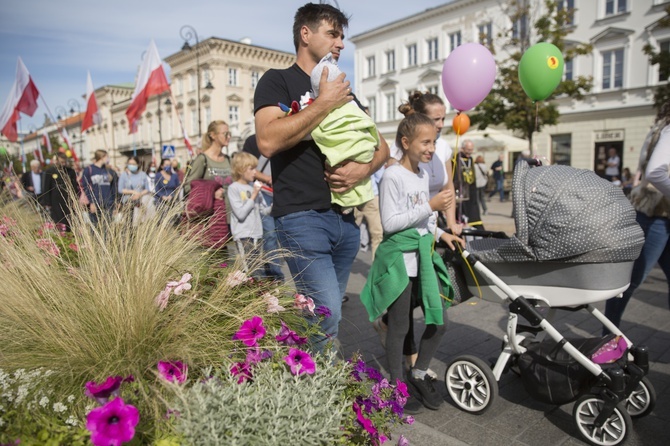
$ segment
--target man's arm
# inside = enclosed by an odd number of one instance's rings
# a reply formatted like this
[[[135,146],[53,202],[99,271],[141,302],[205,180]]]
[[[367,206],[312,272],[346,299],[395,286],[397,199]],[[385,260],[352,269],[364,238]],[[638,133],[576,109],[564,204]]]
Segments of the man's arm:
[[[385,140],[380,133],[380,143],[375,152],[372,161],[364,164],[353,162],[347,162],[331,170],[325,170],[326,180],[329,182],[331,191],[337,193],[342,193],[347,191],[354,187],[357,183],[373,174],[379,169],[388,161],[390,154],[389,147]]]
[[[307,135],[333,110],[352,100],[353,96],[350,95],[349,82],[344,80],[344,72],[332,82],[327,82],[327,69],[324,69],[320,81],[320,94],[313,102],[298,113],[288,116],[277,106],[267,106],[258,110],[255,115],[255,122],[256,136],[259,150],[265,157],[270,158],[275,154],[291,148],[298,144]]]

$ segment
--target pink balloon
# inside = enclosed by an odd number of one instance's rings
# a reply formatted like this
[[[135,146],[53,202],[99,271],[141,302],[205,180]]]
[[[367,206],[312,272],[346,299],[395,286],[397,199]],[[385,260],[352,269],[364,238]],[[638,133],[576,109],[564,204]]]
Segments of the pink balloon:
[[[442,73],[442,83],[445,95],[452,106],[459,111],[467,111],[477,106],[489,93],[495,80],[496,72],[495,60],[489,50],[479,43],[466,43],[456,48],[445,60]]]

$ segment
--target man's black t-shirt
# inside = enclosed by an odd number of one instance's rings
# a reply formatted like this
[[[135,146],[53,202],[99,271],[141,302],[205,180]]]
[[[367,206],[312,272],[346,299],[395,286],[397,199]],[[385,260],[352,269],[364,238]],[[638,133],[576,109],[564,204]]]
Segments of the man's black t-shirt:
[[[314,141],[309,137],[292,148],[276,154],[271,158],[272,176],[274,195],[272,215],[277,217],[304,210],[322,210],[331,208],[331,196],[329,187],[324,178],[325,158]],[[259,81],[254,95],[254,113],[266,106],[276,106],[280,103],[290,107],[293,101],[299,102],[302,110],[311,100],[311,87],[310,76],[295,64],[288,68],[281,70],[272,69],[265,73]]]
[[[493,172],[493,175],[495,180],[499,180],[503,178],[503,174],[502,169],[499,170],[495,170],[499,167],[503,167],[503,162],[499,160],[497,160],[492,164],[491,168]]]

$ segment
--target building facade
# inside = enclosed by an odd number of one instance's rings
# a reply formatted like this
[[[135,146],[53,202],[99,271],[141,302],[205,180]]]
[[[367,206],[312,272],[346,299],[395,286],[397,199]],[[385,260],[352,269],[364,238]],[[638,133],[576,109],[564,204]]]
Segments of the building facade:
[[[182,125],[195,151],[199,148],[202,135],[212,120],[224,120],[230,125],[232,140],[228,150],[232,153],[241,148],[245,138],[254,132],[253,115],[253,98],[256,85],[261,76],[269,69],[289,67],[295,60],[294,54],[253,45],[249,40],[235,41],[212,37],[166,57],[165,61],[170,67],[171,92],[149,98],[147,108],[138,122],[137,132],[130,134],[126,115],[135,84],[109,85],[98,88],[95,92],[103,122],[85,132],[85,146],[92,150],[105,147],[109,152],[112,162],[121,167],[129,155],[136,154],[147,163],[153,159],[160,159],[163,146],[172,146],[178,159],[183,162],[189,159],[182,130]]]
[[[533,136],[536,153],[552,162],[601,171],[603,167],[602,155],[610,146],[618,150],[624,165],[635,170],[641,144],[655,117],[655,111],[652,105],[654,87],[668,81],[658,73],[658,66],[651,66],[642,49],[647,42],[660,51],[670,51],[670,29],[657,26],[670,0],[561,0],[559,7],[575,10],[566,41],[592,44],[593,50],[589,56],[579,56],[565,66],[565,77],[590,76],[593,80],[593,90],[582,100],[556,98],[560,114],[559,124],[545,127]],[[354,36],[350,39],[355,45],[355,93],[369,108],[381,131],[388,140],[393,140],[401,116],[396,108],[413,90],[428,91],[444,96],[441,80],[443,62],[455,48],[467,42],[479,42],[494,46],[496,61],[506,60],[508,55],[504,46],[497,41],[498,34],[505,30],[530,30],[534,21],[543,12],[544,0],[527,0],[531,13],[525,22],[513,23],[504,9],[510,5],[496,0],[456,0]],[[509,169],[512,160],[518,155],[506,149],[505,168]],[[498,153],[484,153],[488,163],[496,159]],[[456,112],[448,105],[448,122]]]

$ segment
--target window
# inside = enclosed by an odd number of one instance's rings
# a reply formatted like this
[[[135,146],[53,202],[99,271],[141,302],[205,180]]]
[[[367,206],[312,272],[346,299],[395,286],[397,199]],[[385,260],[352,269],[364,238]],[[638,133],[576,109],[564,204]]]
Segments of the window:
[[[367,72],[367,77],[372,77],[376,75],[375,64],[375,56],[370,56],[366,58]]]
[[[377,120],[376,119],[376,98],[374,97],[371,97],[367,98],[369,113],[369,114],[373,121]]]
[[[565,25],[574,25],[575,22],[574,17],[574,0],[559,0],[557,4],[557,11],[561,11],[565,10],[568,15],[565,20]]]
[[[571,162],[571,134],[562,134],[558,135],[552,135],[551,140],[552,148],[551,161],[553,164],[564,165],[570,166]]]
[[[459,31],[449,34],[450,50],[450,52],[455,50],[457,47],[461,45],[461,33],[462,32]]]
[[[197,110],[193,109],[191,110],[190,111],[191,129],[191,133],[194,134],[200,133],[198,131],[198,117]]]
[[[231,105],[233,106],[229,106],[229,121],[231,124],[234,123],[238,123],[239,121],[239,106],[235,105]]]
[[[492,42],[492,23],[488,22],[478,26],[479,36],[479,41],[482,45],[491,46]]]
[[[177,94],[183,94],[184,90],[183,89],[183,79],[184,78],[181,77],[177,78]]]
[[[436,38],[431,38],[433,39],[429,39],[425,42],[427,43],[428,61],[434,61],[438,60],[438,39]]]
[[[437,95],[438,95],[439,92],[438,85],[429,85],[431,86],[427,86],[427,91],[432,94]]]
[[[194,73],[189,73],[189,91],[191,92],[196,90],[196,74]]]
[[[626,12],[627,0],[605,0],[605,16],[610,15],[622,13]]]
[[[624,49],[617,49],[602,52],[602,65],[603,69],[602,74],[602,89],[604,90],[623,87],[623,69]]]
[[[205,114],[205,127],[207,127],[211,121],[211,107],[207,106],[204,110]]]
[[[525,13],[518,18],[518,19],[514,21],[512,28],[512,38],[518,40],[525,40],[528,34],[528,17]]]
[[[386,102],[386,121],[391,121],[395,119],[396,106],[395,99],[395,95],[394,93],[390,93],[385,96]]]
[[[659,43],[659,47],[660,52],[668,54],[666,57],[670,57],[670,40],[666,40],[668,41],[663,41]],[[659,82],[661,82],[668,81],[670,73],[667,71],[659,70]]]
[[[572,60],[565,60],[564,63],[564,80],[568,81],[572,81],[573,79],[573,62],[575,62],[571,59]]]
[[[257,71],[252,71],[251,74],[251,87],[255,89],[258,83],[260,77],[260,73]]]
[[[235,68],[229,68],[228,71],[228,85],[232,86],[236,86],[238,85],[237,80],[237,69]]]
[[[386,72],[390,72],[395,71],[395,52],[394,50],[390,50],[386,52]]]
[[[411,44],[406,47],[407,49],[407,65],[408,67],[417,65],[417,45],[415,44]]]

